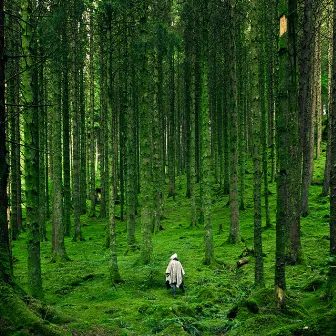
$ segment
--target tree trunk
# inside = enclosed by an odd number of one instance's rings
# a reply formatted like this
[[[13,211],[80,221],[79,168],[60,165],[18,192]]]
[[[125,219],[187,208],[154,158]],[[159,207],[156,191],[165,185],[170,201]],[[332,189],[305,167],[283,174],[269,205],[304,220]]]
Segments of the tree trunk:
[[[326,157],[324,173],[324,178],[322,191],[321,195],[326,197],[329,193],[330,179],[330,157],[331,135],[331,128],[330,113],[332,105],[332,97],[331,93],[332,89],[331,85],[332,79],[332,64],[333,42],[333,27],[332,18],[329,18],[328,29],[328,35],[329,39],[328,46],[328,113],[327,132],[328,136],[327,143]]]
[[[322,46],[321,37],[321,28],[319,23],[316,34],[315,47],[316,52],[315,53],[315,60],[314,62],[316,70],[316,78],[315,83],[316,93],[315,91],[316,97],[316,107],[315,111],[316,115],[315,120],[316,118],[316,159],[320,158],[321,151],[322,133],[322,84],[321,61],[321,55],[322,51],[321,50]]]
[[[235,68],[236,66],[236,51],[234,38],[235,32],[235,17],[234,13],[235,9],[235,0],[229,0],[229,7],[229,58],[228,56],[230,79],[229,108],[230,120],[230,229],[228,242],[235,244],[240,242],[239,212],[238,185],[238,129],[237,100],[236,83],[237,85],[236,72]]]
[[[40,235],[42,241],[47,241],[46,228],[46,191],[45,160],[47,153],[45,137],[45,132],[47,117],[47,110],[46,106],[45,87],[45,80],[44,65],[41,65],[38,71],[39,81],[39,100],[42,105],[39,109],[39,150],[40,148],[39,158],[39,217]],[[43,56],[43,50],[40,45],[40,55]]]
[[[26,106],[24,114],[24,130],[25,158],[24,162],[25,172],[26,216],[26,225],[28,229],[27,243],[28,253],[28,283],[30,294],[34,297],[43,297],[41,271],[40,248],[40,237],[38,215],[39,166],[38,165],[39,160],[38,139],[38,111],[37,107],[38,99],[38,82],[37,71],[34,65],[33,60],[37,52],[37,43],[33,34],[33,27],[35,27],[35,23],[31,13],[34,13],[34,6],[32,1],[28,1],[22,4],[22,27],[23,31],[22,38],[22,47],[26,56],[24,65],[25,69],[22,76],[22,84],[24,89]]]
[[[176,155],[175,150],[176,142],[175,135],[176,137],[175,128],[175,72],[174,55],[175,53],[173,41],[169,41],[168,51],[169,73],[169,105],[168,134],[168,166],[169,186],[168,197],[172,197],[175,198],[176,191],[175,190],[175,185]]]
[[[54,51],[53,68],[53,75],[54,81],[52,123],[52,144],[53,150],[52,155],[53,159],[52,191],[52,223],[53,227],[52,250],[52,260],[55,262],[63,261],[67,259],[64,242],[63,210],[63,199],[62,195],[63,191],[62,178],[62,145],[61,141],[62,137],[61,126],[62,115],[61,117],[62,99],[61,95],[62,89],[61,52],[61,45],[59,40],[55,53]],[[54,9],[54,19],[55,31],[62,29],[62,13],[60,9]]]
[[[6,72],[8,78],[7,93],[7,102],[14,106],[8,106],[7,112],[10,119],[10,137],[11,141],[10,146],[10,181],[11,193],[10,206],[11,204],[10,220],[11,236],[12,240],[16,240],[21,228],[22,222],[19,216],[21,205],[21,198],[18,196],[21,191],[20,166],[20,109],[19,105],[20,101],[20,64],[19,59],[14,58],[8,60]],[[20,8],[18,1],[11,1],[6,8],[14,14],[9,16],[8,23],[8,30],[6,37],[7,52],[9,56],[14,56],[19,54],[20,37],[19,33],[20,29],[20,24],[17,18],[14,15],[19,16]]]
[[[80,78],[79,74],[80,72],[79,49],[80,47],[78,27],[78,16],[81,13],[77,13],[77,6],[80,7],[80,0],[74,0],[73,32],[74,36],[74,42],[73,87],[73,112],[72,110],[73,118],[72,122],[73,150],[73,167],[72,171],[73,189],[74,223],[74,234],[73,241],[79,241],[83,240],[80,218],[81,212],[81,196],[80,192],[81,186],[80,154],[80,91]]]
[[[141,182],[141,191],[142,203],[141,218],[142,240],[140,250],[140,256],[139,263],[144,264],[149,264],[152,256],[152,230],[151,207],[152,187],[151,164],[150,150],[151,146],[150,141],[150,134],[149,111],[150,107],[148,93],[149,95],[149,76],[148,67],[147,44],[147,33],[148,35],[147,18],[148,4],[145,0],[142,5],[143,15],[140,19],[141,25],[141,34],[140,38],[142,42],[140,59],[141,61],[140,76],[141,80],[140,91],[139,119],[140,123],[140,154],[141,160],[140,164]]]
[[[62,110],[63,132],[63,168],[64,190],[63,188],[64,198],[63,214],[64,219],[63,224],[65,236],[70,237],[71,223],[70,217],[72,205],[71,195],[70,162],[70,124],[69,101],[69,49],[68,42],[69,44],[68,31],[69,27],[66,19],[62,24],[62,63],[63,68],[62,75]],[[67,2],[63,2],[62,10],[65,17],[68,15],[68,7]]]
[[[96,199],[96,185],[95,174],[96,176],[95,155],[96,151],[95,150],[95,102],[94,95],[95,97],[94,82],[95,78],[94,77],[94,41],[93,37],[94,37],[93,21],[94,19],[93,14],[93,10],[91,7],[90,20],[90,39],[89,43],[90,61],[89,67],[90,75],[90,147],[90,168],[91,172],[90,176],[91,194],[91,198],[90,217],[95,217]]]
[[[336,100],[333,98],[329,115],[331,125],[330,130],[331,128],[330,158],[331,162],[330,163],[331,170],[330,171],[330,247],[329,270],[327,286],[327,296],[330,301],[336,297]],[[333,7],[333,42],[332,79],[332,97],[336,97],[336,2],[334,2]]]
[[[313,17],[312,8],[313,0],[304,0],[304,13],[302,25],[303,29],[299,62],[299,109],[300,141],[299,145],[302,152],[302,158],[303,162],[302,171],[301,209],[301,213],[303,217],[307,216],[309,212],[308,205],[308,190],[310,183],[310,175],[312,163],[312,159],[311,155],[312,151],[311,147],[312,143],[311,139],[313,130],[312,117],[311,94],[312,64],[313,27],[312,19]]]
[[[261,191],[262,187],[261,168],[261,160],[262,144],[260,139],[264,136],[261,133],[262,113],[264,109],[262,104],[264,104],[263,89],[264,81],[262,67],[261,63],[265,60],[262,59],[263,54],[262,50],[263,48],[262,31],[261,27],[262,23],[261,17],[261,5],[258,5],[259,0],[255,0],[252,4],[251,13],[251,18],[252,22],[251,27],[251,88],[252,97],[251,106],[253,120],[252,147],[252,154],[254,171],[253,188],[254,210],[254,244],[255,266],[255,284],[257,287],[261,287],[265,286],[263,264],[262,239],[261,230],[262,224]]]

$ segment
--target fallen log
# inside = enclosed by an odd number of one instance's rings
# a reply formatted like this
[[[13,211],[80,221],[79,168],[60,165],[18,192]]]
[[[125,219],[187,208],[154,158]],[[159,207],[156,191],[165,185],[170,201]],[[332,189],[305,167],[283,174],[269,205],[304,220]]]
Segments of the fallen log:
[[[237,261],[237,267],[240,267],[248,263],[249,261],[249,259],[247,258],[243,258]]]

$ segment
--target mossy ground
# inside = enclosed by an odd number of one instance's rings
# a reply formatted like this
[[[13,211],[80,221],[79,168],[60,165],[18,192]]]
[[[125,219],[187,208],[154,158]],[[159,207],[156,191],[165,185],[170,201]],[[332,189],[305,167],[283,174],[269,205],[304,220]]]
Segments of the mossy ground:
[[[319,335],[319,323],[325,328],[322,335],[331,335],[324,324],[323,319],[336,321],[335,308],[324,300],[329,244],[329,228],[328,224],[329,198],[320,196],[324,164],[324,157],[315,164],[314,182],[310,189],[310,215],[302,220],[302,243],[305,260],[305,265],[288,266],[286,270],[288,299],[288,309],[282,313],[277,310],[274,303],[273,292],[275,256],[275,225],[276,183],[270,185],[271,216],[274,227],[263,231],[263,240],[266,289],[257,291],[254,287],[254,259],[250,256],[250,262],[239,269],[235,265],[245,247],[253,248],[253,209],[251,183],[252,174],[247,174],[247,185],[246,210],[240,212],[242,243],[235,245],[228,244],[229,217],[228,196],[222,195],[219,186],[213,185],[213,200],[212,217],[216,263],[208,267],[203,265],[204,252],[202,227],[189,228],[189,201],[185,197],[185,184],[180,187],[174,201],[171,197],[165,200],[164,217],[162,221],[163,230],[153,236],[153,262],[147,266],[134,266],[139,252],[128,250],[126,240],[126,222],[117,221],[118,241],[118,263],[123,283],[111,285],[109,278],[110,251],[104,247],[106,220],[82,216],[83,234],[86,240],[82,242],[72,242],[70,237],[65,239],[66,250],[71,261],[58,264],[51,263],[51,241],[49,224],[49,241],[41,243],[42,271],[45,303],[60,313],[55,314],[54,310],[48,315],[48,309],[44,309],[42,317],[55,324],[59,324],[72,335],[241,335]],[[185,281],[186,293],[178,292],[175,298],[165,287],[165,269],[172,253],[177,253],[186,273]],[[27,289],[27,263],[25,234],[13,243],[13,255],[17,260],[13,266],[17,281]],[[137,238],[140,242],[140,218],[137,218]],[[223,232],[219,232],[220,223],[223,227]],[[58,314],[69,318],[57,318]]]

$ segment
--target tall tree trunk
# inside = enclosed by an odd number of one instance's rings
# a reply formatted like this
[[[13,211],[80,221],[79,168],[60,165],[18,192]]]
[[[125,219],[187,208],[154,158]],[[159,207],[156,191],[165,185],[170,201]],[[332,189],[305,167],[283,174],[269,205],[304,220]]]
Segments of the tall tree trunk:
[[[45,77],[44,68],[43,63],[38,70],[39,82],[39,101],[41,105],[39,109],[39,151],[40,149],[39,158],[39,218],[40,234],[42,242],[47,240],[46,229],[46,191],[45,160],[47,153],[46,143],[45,138],[45,132],[47,117],[46,101],[45,92]],[[43,49],[41,45],[39,50],[40,56],[43,56]]]
[[[331,161],[330,166],[331,167],[330,174],[330,258],[329,264],[330,264],[328,277],[327,290],[327,295],[329,300],[335,299],[336,295],[336,100],[332,98],[332,103],[329,115],[331,126],[330,161]],[[336,97],[336,2],[334,2],[333,7],[333,49],[332,72],[332,97]]]
[[[261,13],[261,4],[258,5],[258,0],[252,2],[251,15],[252,24],[251,25],[251,84],[252,100],[251,105],[253,121],[252,146],[252,153],[254,172],[253,187],[254,211],[254,241],[255,263],[255,285],[259,287],[263,287],[265,283],[264,278],[263,262],[262,241],[261,229],[262,225],[261,202],[261,191],[262,187],[261,168],[261,156],[262,148],[261,139],[263,135],[261,133],[261,124],[264,99],[263,94],[264,94],[262,86],[264,85],[263,72],[261,68],[263,60],[258,58],[263,55],[262,48],[263,50],[262,31],[261,26],[263,21],[260,19]]]
[[[175,75],[174,52],[175,54],[173,41],[169,41],[168,53],[169,73],[169,105],[168,134],[168,166],[169,186],[168,197],[172,197],[175,198],[176,191],[175,190],[175,179],[176,161],[175,148],[176,144],[175,137]]]
[[[331,128],[330,113],[332,105],[332,97],[331,93],[332,89],[331,85],[332,79],[332,67],[333,45],[333,27],[332,18],[329,18],[328,29],[328,36],[329,40],[328,45],[328,119],[327,128],[328,126],[327,132],[328,136],[327,143],[326,157],[324,173],[324,179],[322,191],[322,196],[326,196],[329,194],[330,178],[330,157],[331,135]],[[332,10],[329,11],[332,12]]]
[[[301,171],[299,143],[299,123],[298,100],[298,90],[297,73],[298,69],[297,64],[297,25],[298,21],[297,16],[297,0],[289,0],[288,7],[288,40],[289,62],[289,84],[288,91],[289,95],[288,106],[288,124],[287,128],[288,134],[288,153],[287,158],[289,166],[288,172],[289,182],[289,221],[288,225],[289,239],[286,254],[287,261],[291,264],[296,264],[302,260],[300,217],[300,181]]]
[[[209,115],[209,100],[208,77],[209,79],[208,70],[208,38],[209,16],[208,1],[206,0],[202,2],[202,31],[201,40],[202,44],[201,63],[201,120],[200,128],[201,144],[200,152],[201,160],[201,165],[200,184],[204,187],[202,188],[203,196],[201,199],[204,218],[205,261],[204,259],[204,264],[209,265],[214,261],[214,254],[213,237],[211,217],[211,149],[211,145],[209,125],[210,116]]]
[[[62,140],[61,123],[62,99],[61,94],[62,90],[61,51],[61,44],[59,40],[56,46],[53,62],[53,75],[54,81],[52,121],[52,146],[53,150],[52,155],[53,166],[52,185],[52,223],[53,227],[52,248],[52,260],[55,262],[63,261],[67,259],[64,242],[63,210],[63,199],[62,195],[63,191],[62,176],[62,147],[61,138]],[[55,7],[54,12],[54,26],[55,31],[59,31],[61,28],[63,16],[61,10]]]
[[[268,122],[267,114],[268,116],[266,105],[266,95],[265,91],[266,85],[266,62],[267,64],[265,47],[266,47],[265,39],[266,35],[266,1],[264,1],[262,10],[260,12],[261,19],[259,29],[261,28],[261,36],[259,66],[259,85],[261,104],[261,140],[262,148],[261,146],[262,156],[262,170],[264,191],[265,211],[265,225],[267,228],[271,227],[269,197],[268,176],[268,127],[267,120]]]
[[[38,179],[39,169],[38,164],[39,160],[38,141],[38,111],[37,107],[38,99],[38,80],[36,68],[34,66],[34,58],[37,53],[37,43],[33,31],[33,26],[36,30],[35,21],[32,16],[36,5],[30,0],[22,4],[22,27],[23,31],[22,38],[22,48],[26,56],[24,60],[24,71],[22,77],[22,84],[24,89],[26,106],[24,113],[24,133],[25,155],[24,165],[25,173],[26,213],[26,225],[28,229],[27,243],[28,253],[28,283],[30,294],[34,297],[43,297],[41,270],[40,249],[40,236],[38,216],[38,192],[39,186]]]
[[[140,251],[140,257],[139,262],[143,264],[149,264],[152,256],[152,231],[151,208],[152,185],[150,147],[150,136],[149,111],[150,107],[148,93],[149,95],[149,77],[148,68],[147,41],[148,35],[147,18],[148,4],[145,0],[142,5],[143,12],[142,13],[143,16],[140,18],[141,26],[140,28],[141,34],[140,38],[142,42],[140,59],[141,63],[140,74],[141,81],[140,92],[139,118],[140,122],[140,151],[141,160],[140,164],[141,174],[141,196],[142,200],[141,221],[142,239]]]
[[[230,79],[229,109],[230,119],[230,229],[228,241],[233,244],[240,242],[239,212],[238,185],[238,126],[237,103],[237,96],[236,87],[237,83],[235,66],[236,68],[236,51],[234,38],[235,34],[235,0],[229,0],[229,58],[228,56]]]
[[[86,203],[87,195],[87,140],[86,113],[86,91],[84,75],[84,61],[83,57],[80,52],[79,59],[79,102],[78,100],[79,108],[79,138],[80,168],[80,201],[81,215],[86,214],[87,212],[87,207]],[[80,44],[81,44],[84,23],[80,21],[80,34]],[[80,48],[84,47],[80,45]]]
[[[156,93],[154,98],[153,115],[152,135],[153,141],[152,170],[153,177],[154,199],[153,228],[155,233],[160,230],[163,201],[163,193],[162,189],[163,185],[162,170],[162,150],[160,130],[161,128],[161,121],[160,116],[164,113],[163,90],[163,59],[165,51],[163,43],[166,37],[166,32],[161,24],[157,24],[156,31],[156,38],[157,50],[155,64],[155,76],[157,84],[155,88],[153,88]]]
[[[20,101],[20,60],[14,57],[8,60],[7,67],[7,75],[8,79],[7,90],[7,103],[13,106],[8,106],[7,112],[10,119],[10,182],[11,193],[10,203],[11,207],[10,220],[11,236],[12,240],[16,240],[22,225],[19,215],[21,206],[21,200],[19,197],[19,192],[21,192],[20,165],[20,109],[19,105]],[[6,35],[6,43],[8,56],[14,56],[19,55],[20,35],[19,36],[20,24],[17,18],[19,16],[20,8],[18,1],[11,1],[8,5],[7,10],[12,12],[13,15],[10,15],[8,21],[8,31]]]
[[[71,198],[70,158],[70,122],[69,99],[69,49],[68,42],[69,44],[68,31],[69,27],[66,18],[62,24],[62,68],[62,111],[63,133],[63,171],[64,187],[63,191],[64,195],[63,217],[64,219],[63,224],[65,236],[70,237],[71,224],[71,220],[70,220],[72,203]],[[62,10],[65,18],[67,17],[68,7],[66,0],[62,4]]]
[[[96,170],[95,161],[96,163],[95,156],[96,152],[95,147],[95,101],[94,97],[95,95],[94,83],[95,85],[94,68],[94,30],[93,21],[94,19],[93,14],[93,10],[91,7],[90,20],[90,39],[89,43],[90,61],[89,67],[90,75],[90,147],[90,169],[91,173],[90,176],[91,194],[91,198],[90,217],[95,217],[96,199],[96,184],[95,180]]]
[[[5,33],[4,6],[4,1],[0,0],[0,257],[0,279],[1,283],[11,283],[12,279],[12,263],[10,247],[8,224],[7,211],[8,204],[7,189],[8,173],[9,171],[7,161],[6,134],[6,121],[5,98],[5,61],[4,38]]]
[[[303,162],[302,169],[302,179],[301,202],[301,213],[303,217],[307,216],[309,212],[308,203],[308,190],[310,183],[310,175],[312,163],[312,159],[311,155],[312,151],[312,143],[311,139],[313,131],[311,97],[312,62],[313,29],[313,14],[312,10],[313,0],[304,0],[304,15],[302,24],[303,28],[300,52],[299,65],[299,109],[300,141],[299,145],[302,152],[302,158]]]
[[[316,51],[315,55],[316,77],[315,87],[316,89],[316,118],[316,159],[320,158],[321,151],[322,133],[322,82],[321,63],[322,59],[321,58],[322,53],[321,48],[322,48],[321,33],[321,26],[319,25],[317,29],[316,36],[315,45]]]
[[[137,185],[136,176],[137,172],[136,157],[136,131],[137,121],[135,109],[129,97],[129,104],[127,114],[129,122],[127,124],[127,181],[127,207],[128,211],[127,220],[127,227],[128,231],[127,238],[127,242],[130,248],[134,248],[136,240],[135,237],[135,227],[136,205]],[[131,94],[133,99],[136,93],[134,87],[135,77],[135,73],[134,66],[132,66],[131,77]],[[160,170],[159,174],[163,173]]]
[[[290,185],[288,157],[288,149],[290,145],[287,136],[288,131],[287,129],[289,121],[289,102],[290,70],[290,63],[288,35],[288,4],[293,0],[281,0],[278,5],[279,15],[279,20],[280,32],[278,56],[279,54],[279,76],[278,99],[277,129],[278,141],[278,158],[279,170],[277,178],[277,208],[276,227],[275,284],[276,301],[279,308],[285,308],[285,292],[286,288],[285,267],[286,257],[285,259],[286,233],[288,230],[290,217],[289,210],[289,190]]]
[[[78,27],[78,18],[81,14],[80,4],[81,6],[81,0],[74,0],[73,31],[74,37],[73,82],[73,99],[72,103],[73,105],[72,118],[73,154],[73,167],[72,171],[73,189],[74,223],[74,234],[73,241],[78,241],[83,240],[80,218],[81,212],[81,196],[80,192],[81,186],[80,154],[80,91],[80,75],[80,64],[79,57],[80,59],[79,51],[80,45]]]
[[[106,112],[107,108],[106,103],[106,87],[105,83],[106,73],[105,50],[104,46],[106,41],[104,40],[103,33],[99,31],[100,39],[99,38],[100,46],[99,62],[100,70],[99,84],[100,88],[100,111],[99,134],[98,140],[99,142],[98,146],[99,152],[99,160],[100,182],[100,215],[99,213],[100,218],[106,218],[106,190],[105,186],[106,170],[105,160],[106,150],[105,138],[106,130],[105,125],[106,127]],[[99,25],[102,25],[103,23],[100,18]]]

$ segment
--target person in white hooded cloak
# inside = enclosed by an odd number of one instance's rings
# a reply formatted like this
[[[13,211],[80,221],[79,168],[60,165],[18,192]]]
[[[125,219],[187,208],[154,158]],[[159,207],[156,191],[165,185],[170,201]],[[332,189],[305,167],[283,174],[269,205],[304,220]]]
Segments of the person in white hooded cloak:
[[[183,277],[185,274],[185,272],[183,268],[181,263],[178,260],[176,252],[175,254],[174,254],[170,257],[170,261],[167,267],[166,272],[166,283],[168,287],[168,285],[172,288],[172,292],[174,296],[176,293],[176,288],[180,288],[184,294],[185,290],[183,282]]]

